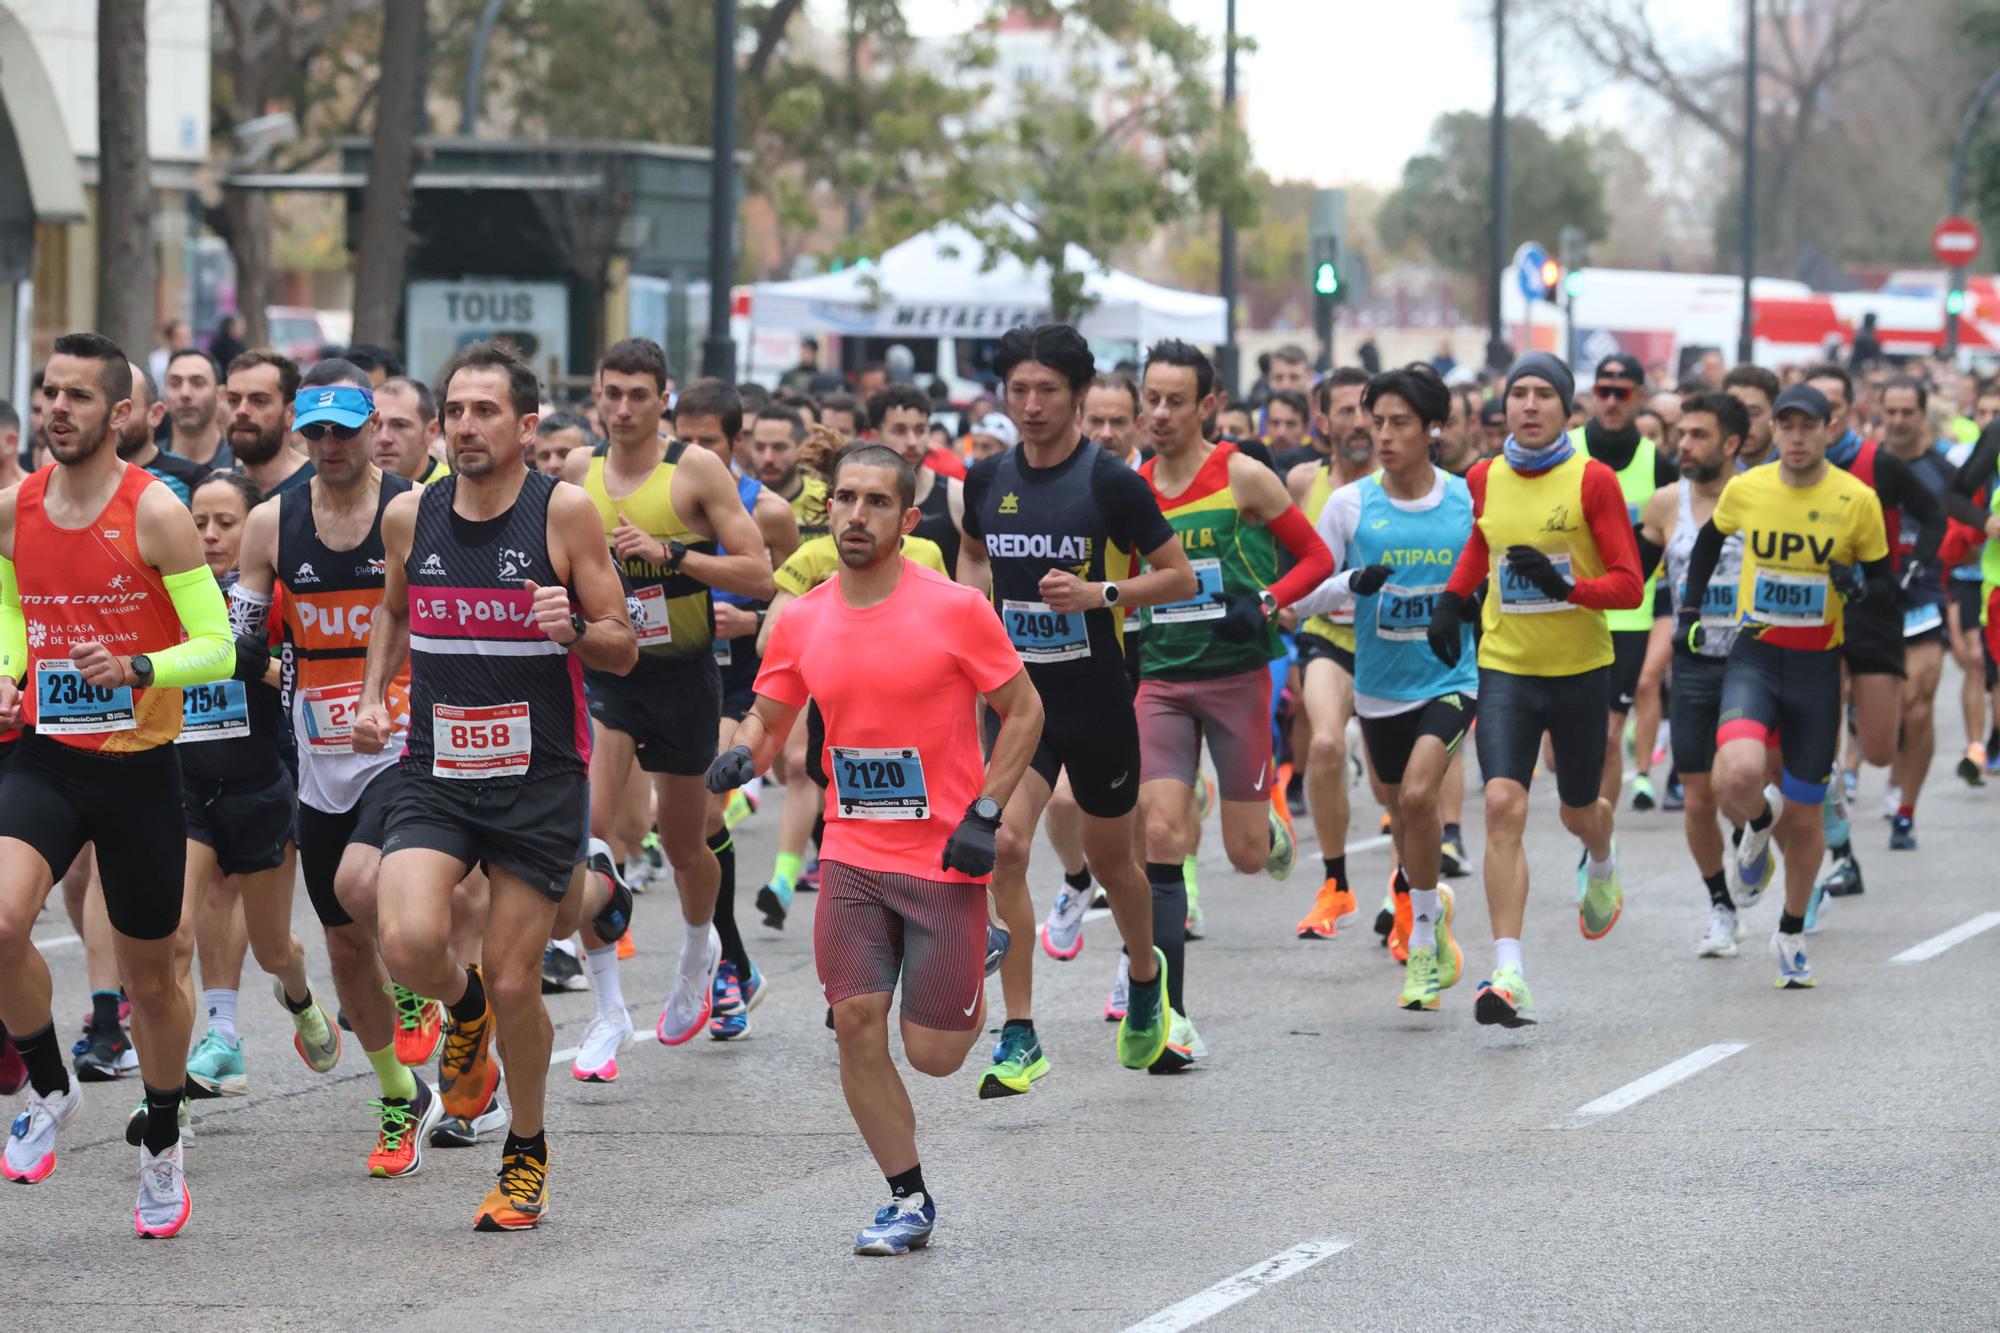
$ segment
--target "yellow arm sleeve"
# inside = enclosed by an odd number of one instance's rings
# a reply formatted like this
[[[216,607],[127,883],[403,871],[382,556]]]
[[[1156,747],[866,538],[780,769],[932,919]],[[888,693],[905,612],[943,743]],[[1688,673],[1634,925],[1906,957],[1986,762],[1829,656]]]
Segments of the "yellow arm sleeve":
[[[24,680],[29,668],[25,621],[22,610],[15,566],[11,560],[0,556],[0,673],[19,681]]]
[[[163,577],[166,588],[188,640],[150,656],[155,686],[173,688],[216,682],[231,678],[236,664],[235,641],[230,629],[227,605],[215,578],[206,566]]]

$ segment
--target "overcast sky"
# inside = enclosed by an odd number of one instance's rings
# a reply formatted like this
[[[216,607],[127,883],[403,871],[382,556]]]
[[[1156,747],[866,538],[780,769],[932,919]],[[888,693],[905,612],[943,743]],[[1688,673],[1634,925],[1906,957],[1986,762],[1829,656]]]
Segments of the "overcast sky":
[[[1251,138],[1259,165],[1277,178],[1303,178],[1327,185],[1356,181],[1393,185],[1407,159],[1423,148],[1433,118],[1452,109],[1490,109],[1492,92],[1491,0],[1238,0],[1238,30],[1260,44],[1239,71]],[[1663,32],[1678,41],[1702,44],[1733,42],[1742,0],[1652,0]],[[1566,87],[1560,97],[1544,91],[1539,100],[1552,120],[1603,121],[1650,113],[1651,102],[1616,88],[1575,99]],[[923,36],[959,33],[977,6],[970,0],[905,0],[913,26]],[[1175,12],[1209,30],[1220,42],[1225,0],[1173,0]],[[838,16],[839,0],[815,0],[815,8]],[[1509,97],[1533,95],[1537,89],[1514,86]]]

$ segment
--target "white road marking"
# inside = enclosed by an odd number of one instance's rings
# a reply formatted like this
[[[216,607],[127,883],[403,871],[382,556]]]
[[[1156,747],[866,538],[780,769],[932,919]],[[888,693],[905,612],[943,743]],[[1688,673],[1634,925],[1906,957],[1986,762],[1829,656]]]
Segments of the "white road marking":
[[[1623,1110],[1745,1049],[1750,1042],[1721,1042],[1704,1047],[1581,1107],[1574,1114],[1578,1117],[1602,1117]]]
[[[1287,1280],[1349,1247],[1351,1242],[1343,1240],[1306,1241],[1254,1265],[1126,1329],[1123,1333],[1175,1333],[1192,1327],[1278,1283]]]
[[[81,937],[75,933],[57,936],[33,939],[33,943],[38,949],[45,950],[64,948],[81,942]]]
[[[570,1047],[553,1051],[549,1063],[551,1067],[573,1060],[579,1053],[580,1047]]]
[[[2000,925],[2000,911],[1991,911],[1979,915],[1966,922],[1907,949],[1891,958],[1890,963],[1913,963],[1928,960],[1977,935]]]

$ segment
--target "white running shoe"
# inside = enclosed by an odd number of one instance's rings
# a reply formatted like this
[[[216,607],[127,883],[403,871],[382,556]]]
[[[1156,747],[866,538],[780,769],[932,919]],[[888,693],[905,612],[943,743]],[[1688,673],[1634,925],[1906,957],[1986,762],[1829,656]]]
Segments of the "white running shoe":
[[[703,964],[697,968],[688,968],[685,949],[681,954],[680,967],[673,987],[656,1028],[656,1036],[661,1043],[669,1045],[684,1044],[706,1028],[711,1016],[713,983],[721,958],[721,940],[712,925],[709,929]]]
[[[31,1089],[23,1108],[12,1123],[0,1163],[0,1173],[15,1183],[38,1183],[54,1171],[57,1161],[57,1132],[73,1116],[81,1101],[81,1088],[74,1079],[66,1092],[45,1097]]]
[[[1083,921],[1092,897],[1090,889],[1079,891],[1065,884],[1058,892],[1040,933],[1042,946],[1049,957],[1065,961],[1075,958],[1083,946]]]
[[[1776,858],[1771,849],[1775,829],[1784,812],[1786,799],[1775,785],[1768,785],[1762,790],[1772,819],[1761,831],[1746,824],[1735,850],[1735,879],[1741,892],[1736,897],[1739,908],[1745,910],[1754,905],[1775,877]]]
[[[1737,944],[1744,934],[1744,928],[1736,911],[1714,904],[1698,949],[1698,958],[1733,958],[1739,955]]]
[[[192,1205],[183,1170],[181,1143],[177,1142],[156,1156],[142,1145],[139,1150],[139,1184],[135,1214],[135,1230],[140,1237],[163,1238],[172,1236],[182,1229],[191,1215]]]
[[[1125,1018],[1129,1004],[1129,957],[1121,953],[1115,979],[1105,1005],[1104,1017],[1107,1022],[1120,1022]]]
[[[618,1078],[617,1056],[633,1039],[635,1030],[628,1011],[622,1007],[613,1014],[599,1014],[592,1020],[585,1033],[573,1064],[573,1076],[577,1081],[612,1082]]]
[[[1806,955],[1803,934],[1784,934],[1774,931],[1770,940],[1770,951],[1779,964],[1779,974],[1776,980],[1777,987],[1788,989],[1812,988],[1816,984]]]

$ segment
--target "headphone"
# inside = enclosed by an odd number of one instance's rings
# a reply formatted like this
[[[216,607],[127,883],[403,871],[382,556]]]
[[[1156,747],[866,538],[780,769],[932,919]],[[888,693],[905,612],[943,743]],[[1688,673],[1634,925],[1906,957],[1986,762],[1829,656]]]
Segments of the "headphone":
[[[1434,423],[1428,429],[1428,435],[1431,440],[1437,440],[1441,439],[1442,431],[1439,425]]]

